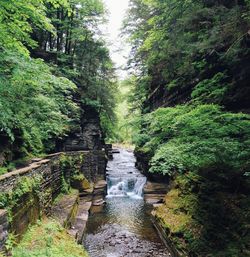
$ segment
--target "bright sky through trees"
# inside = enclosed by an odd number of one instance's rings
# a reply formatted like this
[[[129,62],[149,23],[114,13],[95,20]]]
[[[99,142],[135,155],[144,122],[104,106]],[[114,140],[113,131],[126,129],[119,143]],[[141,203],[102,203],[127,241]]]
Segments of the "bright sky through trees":
[[[126,65],[126,56],[127,58],[129,52],[129,48],[122,39],[120,35],[120,29],[122,25],[122,21],[125,15],[126,11],[127,7],[128,9],[129,0],[104,0],[104,2],[108,10],[109,14],[109,19],[108,26],[103,30],[106,30],[109,43],[108,46],[110,50],[111,54],[111,57],[115,64],[118,69],[118,73],[119,77],[124,77],[127,73],[121,69]]]

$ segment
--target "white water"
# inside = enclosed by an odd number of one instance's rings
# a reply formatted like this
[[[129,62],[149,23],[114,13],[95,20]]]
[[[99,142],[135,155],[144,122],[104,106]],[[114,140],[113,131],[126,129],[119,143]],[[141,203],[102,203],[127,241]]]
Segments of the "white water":
[[[114,153],[114,160],[109,162],[108,171],[107,181],[108,185],[108,193],[107,197],[123,197],[125,196],[135,198],[142,198],[143,194],[143,188],[146,182],[146,177],[141,174],[135,167],[134,165],[130,165],[135,163],[133,154],[126,151],[127,150],[120,149],[121,153],[117,159]]]

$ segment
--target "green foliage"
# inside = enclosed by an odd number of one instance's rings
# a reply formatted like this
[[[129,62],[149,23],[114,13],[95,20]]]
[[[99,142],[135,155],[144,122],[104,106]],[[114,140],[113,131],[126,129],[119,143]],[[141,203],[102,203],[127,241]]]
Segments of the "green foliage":
[[[0,99],[1,112],[0,117],[0,126],[5,133],[12,139],[12,141],[16,140],[14,131],[17,129],[21,131],[24,143],[24,151],[37,154],[43,152],[46,146],[46,142],[54,138],[64,135],[69,129],[71,120],[78,120],[78,109],[72,98],[72,94],[76,88],[74,84],[65,78],[55,77],[51,72],[49,67],[41,60],[37,59],[35,60],[8,52],[3,52],[0,56],[0,72],[1,76]]]
[[[38,27],[47,30],[52,31],[53,28],[50,23],[45,13],[45,1],[41,0],[23,0],[19,1],[12,0],[8,1],[0,1],[0,29],[1,33],[0,38],[0,47],[1,49],[5,48],[20,52],[28,55],[27,46],[35,46],[36,42],[31,38],[31,33],[34,27]]]
[[[194,100],[201,102],[207,102],[218,103],[218,104],[222,103],[222,102],[225,97],[227,90],[228,92],[229,87],[227,84],[223,83],[223,80],[225,80],[225,75],[222,73],[217,73],[215,76],[210,79],[206,79],[197,84],[194,89],[191,95]]]
[[[37,195],[39,194],[41,178],[40,176],[35,176],[37,177],[28,178],[30,177],[24,177],[20,179],[14,187],[11,194],[11,205],[14,205],[18,203],[18,202],[22,197],[23,196],[29,193],[34,193]]]
[[[79,118],[84,116],[84,109],[86,105],[94,106],[98,112],[105,116],[108,121],[113,121],[114,115],[113,111],[115,102],[113,100],[116,84],[113,67],[108,50],[103,41],[97,34],[97,25],[104,21],[105,8],[101,0],[83,0],[79,1],[57,0],[14,1],[0,2],[0,47],[1,51],[0,58],[0,129],[1,135],[9,138],[8,145],[16,145],[17,150],[13,158],[20,158],[31,155],[38,155],[42,153],[54,151],[56,142],[71,133],[77,130],[80,126]],[[41,57],[54,63],[49,67],[43,60],[34,57]],[[33,58],[29,57],[30,53]]]
[[[132,47],[130,66],[136,68],[135,74],[140,76],[136,83],[136,91],[134,96],[144,92],[143,99],[151,106],[151,100],[157,101],[156,97],[163,100],[165,96],[169,97],[192,91],[192,97],[200,102],[226,104],[234,98],[241,100],[246,98],[241,92],[249,79],[247,72],[250,66],[245,64],[249,58],[249,21],[250,6],[248,1],[207,1],[203,0],[193,1],[176,0],[172,1],[150,0],[131,0],[130,8],[124,24],[124,33],[128,34]],[[236,75],[241,72],[241,76]],[[235,95],[236,91],[240,93]]]
[[[81,167],[83,163],[84,159],[84,155],[78,154],[80,155],[71,155],[73,156],[66,155],[62,155],[60,158],[60,167],[63,173],[62,176],[62,182],[61,193],[64,193],[68,194],[72,188],[74,188],[80,190],[85,187],[89,187],[90,185],[89,181],[86,179],[81,170]]]
[[[250,135],[250,120],[248,115],[242,114],[235,114],[227,112],[223,112],[220,107],[213,105],[200,105],[194,108],[185,106],[178,106],[174,108],[161,108],[152,113],[147,115],[145,119],[149,120],[148,125],[144,130],[147,134],[141,135],[150,141],[144,140],[144,144],[139,140],[138,145],[144,148],[149,148],[155,154],[151,161],[151,172],[158,172],[171,175],[177,172],[181,172],[190,170],[195,171],[203,169],[209,169],[209,167],[227,167],[227,169],[236,171],[242,175],[249,170],[249,162],[250,152],[248,147]]]
[[[11,192],[1,193],[0,194],[0,208],[8,208],[11,212],[11,210],[15,205],[19,203],[20,199],[22,199],[23,196],[28,194],[29,193],[35,194],[38,198],[39,194],[39,188],[41,179],[40,175],[35,177],[23,177],[19,179],[13,188]]]
[[[175,143],[169,143],[169,144],[161,146],[156,152],[152,159],[151,158],[150,165],[151,165],[150,172],[155,173],[161,173],[165,175],[173,176],[176,172],[181,173],[186,170],[185,169],[185,164],[182,149],[179,148],[181,147],[176,146]]]
[[[139,112],[136,105],[134,95],[135,81],[136,79],[134,75],[120,82],[118,89],[116,93],[116,99],[117,105],[115,110],[116,118],[116,126],[110,126],[110,131],[112,131],[111,142],[127,143],[131,145],[133,138],[137,133],[139,128],[138,119],[139,121]]]
[[[2,175],[8,172],[7,168],[3,167],[0,167],[0,175]]]
[[[17,242],[17,238],[13,233],[9,233],[8,236],[7,241],[6,239],[5,247],[8,252],[10,252],[15,247],[17,243],[15,242]]]
[[[17,165],[13,162],[12,162],[7,165],[4,166],[6,167],[0,167],[0,175],[2,175],[6,173],[14,170],[16,166]]]
[[[185,105],[168,108],[160,108],[153,112],[143,116],[141,134],[142,140],[137,140],[137,149],[145,158],[149,158],[150,172],[166,175],[173,178],[172,189],[167,195],[163,209],[157,210],[157,216],[164,226],[171,240],[179,250],[188,253],[190,256],[194,254],[204,256],[209,253],[215,256],[239,256],[242,251],[246,250],[249,239],[246,227],[249,217],[249,199],[248,195],[250,184],[248,173],[250,168],[250,153],[249,149],[250,131],[250,119],[248,114],[225,112],[219,105],[205,104],[201,105]]]
[[[10,199],[9,194],[1,192],[0,195],[0,208],[2,208],[2,209],[7,207],[10,201]]]
[[[114,112],[115,104],[115,93],[117,85],[116,79],[114,73],[114,67],[109,55],[109,52],[104,41],[98,33],[98,25],[105,21],[104,16],[106,12],[102,0],[83,0],[77,1],[66,1],[70,7],[70,11],[67,5],[62,6],[60,5],[54,6],[48,5],[47,12],[48,17],[51,17],[51,22],[57,30],[55,34],[48,31],[40,30],[36,31],[36,37],[42,50],[57,53],[57,66],[55,70],[58,75],[67,77],[77,85],[79,100],[83,115],[86,106],[91,106],[97,110],[101,117],[103,129],[108,138],[109,131],[115,121],[115,116]]]
[[[21,177],[16,183],[12,190],[7,192],[1,192],[0,195],[0,208],[7,209],[8,213],[8,222],[11,224],[13,217],[13,209],[17,207],[23,199],[25,197],[29,194],[31,194],[35,197],[40,198],[44,195],[40,192],[40,183],[42,178],[39,176],[35,176],[37,177]],[[11,240],[9,243],[10,243],[11,246]]]
[[[128,34],[132,49],[129,63],[137,77],[132,98],[142,114],[139,134],[135,138],[137,153],[150,165],[150,172],[163,174],[171,178],[174,189],[168,194],[162,211],[158,213],[158,217],[170,238],[181,252],[185,252],[182,256],[249,256],[249,234],[246,227],[249,210],[249,188],[250,152],[248,147],[250,140],[250,116],[239,112],[249,110],[249,52],[250,1],[182,0],[165,1],[159,0],[131,0],[128,14],[124,26],[124,32]],[[172,108],[158,108],[170,106]]]
[[[13,249],[12,253],[14,257],[32,257],[36,256],[41,257],[62,257],[67,256],[78,257],[86,257],[88,256],[82,246],[77,244],[74,240],[67,232],[57,221],[51,220],[44,220],[38,222],[35,226],[30,227],[18,246]]]
[[[70,186],[68,182],[67,184],[65,177],[63,176],[62,175],[61,182],[62,180],[61,185],[61,193],[64,194],[68,194],[70,191]]]

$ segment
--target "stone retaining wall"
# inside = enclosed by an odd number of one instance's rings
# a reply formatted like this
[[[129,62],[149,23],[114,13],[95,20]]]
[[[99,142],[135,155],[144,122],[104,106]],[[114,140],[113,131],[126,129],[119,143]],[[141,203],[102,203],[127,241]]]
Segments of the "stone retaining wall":
[[[63,181],[62,177],[70,177],[72,169],[68,168],[66,171],[61,168],[60,163],[60,159],[65,156],[76,157],[82,156],[81,161],[79,165],[79,169],[81,172],[89,181],[93,182],[105,178],[106,162],[107,162],[105,152],[101,150],[94,151],[84,151],[72,152],[58,153],[47,156],[46,158],[32,163],[29,166],[0,176],[0,193],[11,192],[20,179],[24,177],[41,177],[41,183],[39,186],[39,192],[41,192],[42,197],[38,199],[35,195],[29,194],[24,195],[12,210],[12,220],[10,225],[8,225],[7,218],[7,210],[0,210],[0,250],[2,249],[7,237],[9,231],[10,231],[17,235],[22,235],[28,228],[29,224],[33,223],[43,214],[50,214],[53,201],[58,195],[60,193],[63,186]]]
[[[9,228],[8,224],[7,211],[5,210],[0,210],[0,249],[2,249],[7,239],[8,235],[8,226]]]

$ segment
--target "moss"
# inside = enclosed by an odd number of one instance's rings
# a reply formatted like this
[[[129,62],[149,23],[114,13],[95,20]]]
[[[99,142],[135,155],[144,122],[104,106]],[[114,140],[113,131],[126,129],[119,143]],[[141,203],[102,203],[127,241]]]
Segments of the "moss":
[[[85,190],[90,189],[92,185],[91,184],[84,176],[83,174],[75,174],[75,175],[71,177],[71,185],[72,187],[81,191]]]
[[[54,199],[53,204],[55,204],[61,201],[65,195],[64,193],[61,193]],[[78,195],[79,193],[79,191],[75,189],[71,188],[70,189],[67,194],[68,195]]]
[[[40,221],[35,225],[30,228],[23,238],[20,243],[17,247],[13,249],[13,257],[44,257],[48,256],[53,257],[87,257],[88,255],[81,245],[78,245],[74,240],[60,224],[56,221],[49,219],[45,219]]]
[[[185,198],[183,197],[182,192],[178,186],[174,188],[166,195],[164,204],[155,209],[153,213],[156,218],[163,229],[168,238],[172,241],[175,247],[178,251],[181,256],[187,256],[187,252],[192,252],[189,251],[190,245],[190,241],[194,242],[199,239],[200,233],[199,234],[200,228],[194,221],[190,212],[185,208],[188,204],[190,199],[189,197]]]
[[[89,189],[93,186],[91,184],[84,175],[81,171],[81,166],[84,160],[84,156],[83,154],[75,155],[70,156],[63,154],[60,159],[60,165],[63,172],[62,183],[63,185],[62,190],[64,190],[66,194],[70,187],[77,189],[81,191],[84,190]]]
[[[93,187],[93,185],[85,178],[83,182],[83,188],[85,189],[89,189]]]
[[[14,162],[10,162],[10,163],[5,165],[2,167],[0,167],[0,175],[6,174],[7,172],[11,172],[12,171],[16,168],[16,164]]]
[[[153,213],[161,227],[165,230],[166,234],[183,256],[206,256],[210,254],[215,257],[225,257],[248,256],[248,252],[250,239],[249,230],[249,223],[250,213],[249,211],[250,201],[247,195],[224,191],[220,187],[218,191],[218,183],[212,180],[217,178],[210,177],[207,179],[196,174],[188,173],[178,176],[173,184],[171,189],[166,196],[164,204],[155,209]]]
[[[159,219],[166,231],[169,231],[170,236],[172,234],[182,233],[184,227],[190,222],[191,218],[191,216],[183,212],[181,212],[181,202],[179,199],[180,190],[178,189],[172,189],[167,195],[165,199],[165,204],[157,208],[154,212],[154,213],[158,219]]]
[[[8,192],[0,193],[0,208],[6,208],[8,211],[8,220],[11,224],[13,217],[13,210],[18,207],[19,203],[23,201],[25,202],[25,198],[30,198],[30,195],[33,195],[35,199],[36,198],[40,198],[41,196],[39,188],[41,177],[39,176],[35,176],[37,177],[24,177],[19,179],[14,187],[11,192]]]

